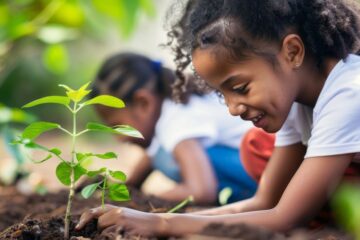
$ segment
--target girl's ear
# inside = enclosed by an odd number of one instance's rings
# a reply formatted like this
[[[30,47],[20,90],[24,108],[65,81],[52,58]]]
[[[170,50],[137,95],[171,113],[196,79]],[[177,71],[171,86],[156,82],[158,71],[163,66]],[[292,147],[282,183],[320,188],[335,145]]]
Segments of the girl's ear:
[[[300,36],[296,34],[289,34],[284,38],[282,46],[282,53],[285,58],[286,62],[294,69],[300,68],[302,64],[304,59],[305,54],[305,50],[303,42]]]

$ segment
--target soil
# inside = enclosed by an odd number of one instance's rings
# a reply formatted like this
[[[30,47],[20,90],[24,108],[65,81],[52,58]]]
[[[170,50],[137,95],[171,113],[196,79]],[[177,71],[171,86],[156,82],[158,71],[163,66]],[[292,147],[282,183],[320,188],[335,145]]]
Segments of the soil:
[[[61,191],[57,193],[50,193],[43,196],[37,195],[26,196],[19,193],[12,187],[0,188],[0,239],[37,240],[54,240],[63,239],[63,219],[67,197],[67,191]],[[201,234],[186,237],[185,239],[199,239],[208,240],[215,239],[219,240],[234,239],[259,240],[280,240],[287,239],[300,240],[304,239],[309,240],[313,239],[334,240],[352,240],[351,236],[341,231],[331,224],[312,226],[313,230],[305,229],[299,229],[287,234],[282,234],[273,232],[263,229],[240,224],[234,225],[212,224],[205,228]],[[94,197],[90,199],[84,199],[80,196],[76,195],[73,205],[73,220],[71,224],[71,232],[72,240],[103,239],[146,239],[135,236],[130,236],[119,230],[117,235],[102,235],[97,230],[95,220],[89,224],[81,231],[75,231],[74,228],[80,215],[85,209],[99,206],[100,202],[99,197]],[[112,203],[122,206],[150,212],[165,212],[177,204],[162,200],[152,196],[146,195],[135,189],[130,189],[132,200],[128,202],[120,203]],[[188,212],[203,207],[190,205],[181,210]],[[177,239],[175,237],[166,239]]]

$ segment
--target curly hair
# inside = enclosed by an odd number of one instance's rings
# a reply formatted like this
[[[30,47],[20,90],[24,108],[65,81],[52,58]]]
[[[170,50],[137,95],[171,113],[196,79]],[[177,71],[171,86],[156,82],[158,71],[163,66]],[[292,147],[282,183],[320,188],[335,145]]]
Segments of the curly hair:
[[[319,69],[323,69],[324,60],[328,58],[344,59],[350,53],[358,54],[360,50],[360,39],[359,6],[355,1],[349,0],[188,0],[179,19],[172,24],[168,36],[169,40],[167,44],[175,54],[175,59],[177,79],[173,86],[173,98],[179,101],[183,100],[189,86],[194,87],[182,72],[191,64],[191,53],[197,48],[203,46],[210,46],[216,49],[225,48],[231,60],[242,60],[253,54],[259,55],[264,57],[274,64],[276,54],[265,49],[263,44],[272,43],[280,49],[283,38],[290,32],[298,34],[304,42],[306,54],[314,59]],[[200,80],[193,83],[199,89],[203,88],[203,84],[199,85]]]

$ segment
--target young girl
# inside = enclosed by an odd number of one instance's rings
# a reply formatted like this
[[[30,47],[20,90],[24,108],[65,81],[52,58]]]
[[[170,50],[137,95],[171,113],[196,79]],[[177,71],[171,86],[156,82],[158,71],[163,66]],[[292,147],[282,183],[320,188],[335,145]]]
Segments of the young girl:
[[[180,201],[191,195],[197,203],[214,204],[217,200],[218,193],[227,186],[233,190],[229,202],[237,201],[251,197],[255,192],[257,184],[245,171],[239,158],[239,146],[244,134],[252,126],[246,121],[239,122],[237,118],[228,115],[226,106],[213,94],[200,96],[195,94],[189,95],[187,104],[177,104],[170,100],[171,89],[170,85],[174,82],[174,74],[168,69],[144,56],[132,53],[123,53],[110,57],[102,66],[93,85],[93,96],[100,94],[110,94],[123,99],[127,105],[125,109],[116,110],[102,106],[97,107],[97,111],[106,123],[112,126],[126,124],[133,126],[144,135],[145,140],[139,140],[132,138],[126,139],[146,148],[147,153],[128,176],[128,184],[139,186],[148,175],[152,169],[158,169],[170,178],[178,183],[173,189],[157,194],[162,198],[174,201]]]
[[[99,228],[121,226],[132,233],[143,235],[181,235],[199,232],[209,223],[220,222],[227,224],[238,223],[252,224],[279,231],[286,231],[306,222],[314,216],[332,195],[350,164],[359,160],[360,144],[360,57],[356,55],[360,49],[359,7],[355,2],[344,0],[199,0],[190,0],[184,9],[184,13],[172,32],[180,70],[189,64],[191,59],[197,74],[216,90],[222,93],[231,114],[250,121],[256,126],[270,132],[277,132],[275,148],[269,162],[261,179],[255,196],[247,200],[197,214],[152,214],[108,205],[105,209],[98,208],[84,213],[81,218],[79,228],[92,218],[99,218]]]

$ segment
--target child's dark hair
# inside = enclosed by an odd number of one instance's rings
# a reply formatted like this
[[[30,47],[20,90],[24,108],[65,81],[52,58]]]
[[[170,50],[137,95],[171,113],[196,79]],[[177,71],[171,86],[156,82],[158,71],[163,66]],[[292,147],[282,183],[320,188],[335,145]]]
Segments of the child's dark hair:
[[[171,47],[174,53],[178,79],[174,85],[174,97],[180,100],[186,89],[188,81],[183,74],[183,70],[191,63],[191,52],[198,47],[214,47],[214,49],[225,48],[230,60],[242,60],[253,54],[263,56],[275,65],[275,54],[263,48],[268,41],[279,47],[283,38],[290,33],[297,33],[302,39],[305,46],[306,55],[314,60],[320,70],[323,69],[324,59],[329,58],[343,59],[350,53],[359,53],[360,47],[359,7],[355,1],[347,0],[189,0],[184,6],[179,20],[171,25],[171,29],[168,33],[169,39],[167,45]],[[175,11],[177,4],[170,11]]]
[[[162,66],[161,62],[155,61],[141,55],[133,53],[120,53],[107,59],[101,67],[92,86],[92,91],[91,93],[92,97],[102,94],[109,94],[120,98],[126,102],[131,103],[133,95],[139,88],[145,88],[150,90],[162,97],[171,97],[171,84],[173,84],[175,77],[174,73],[169,69]]]

